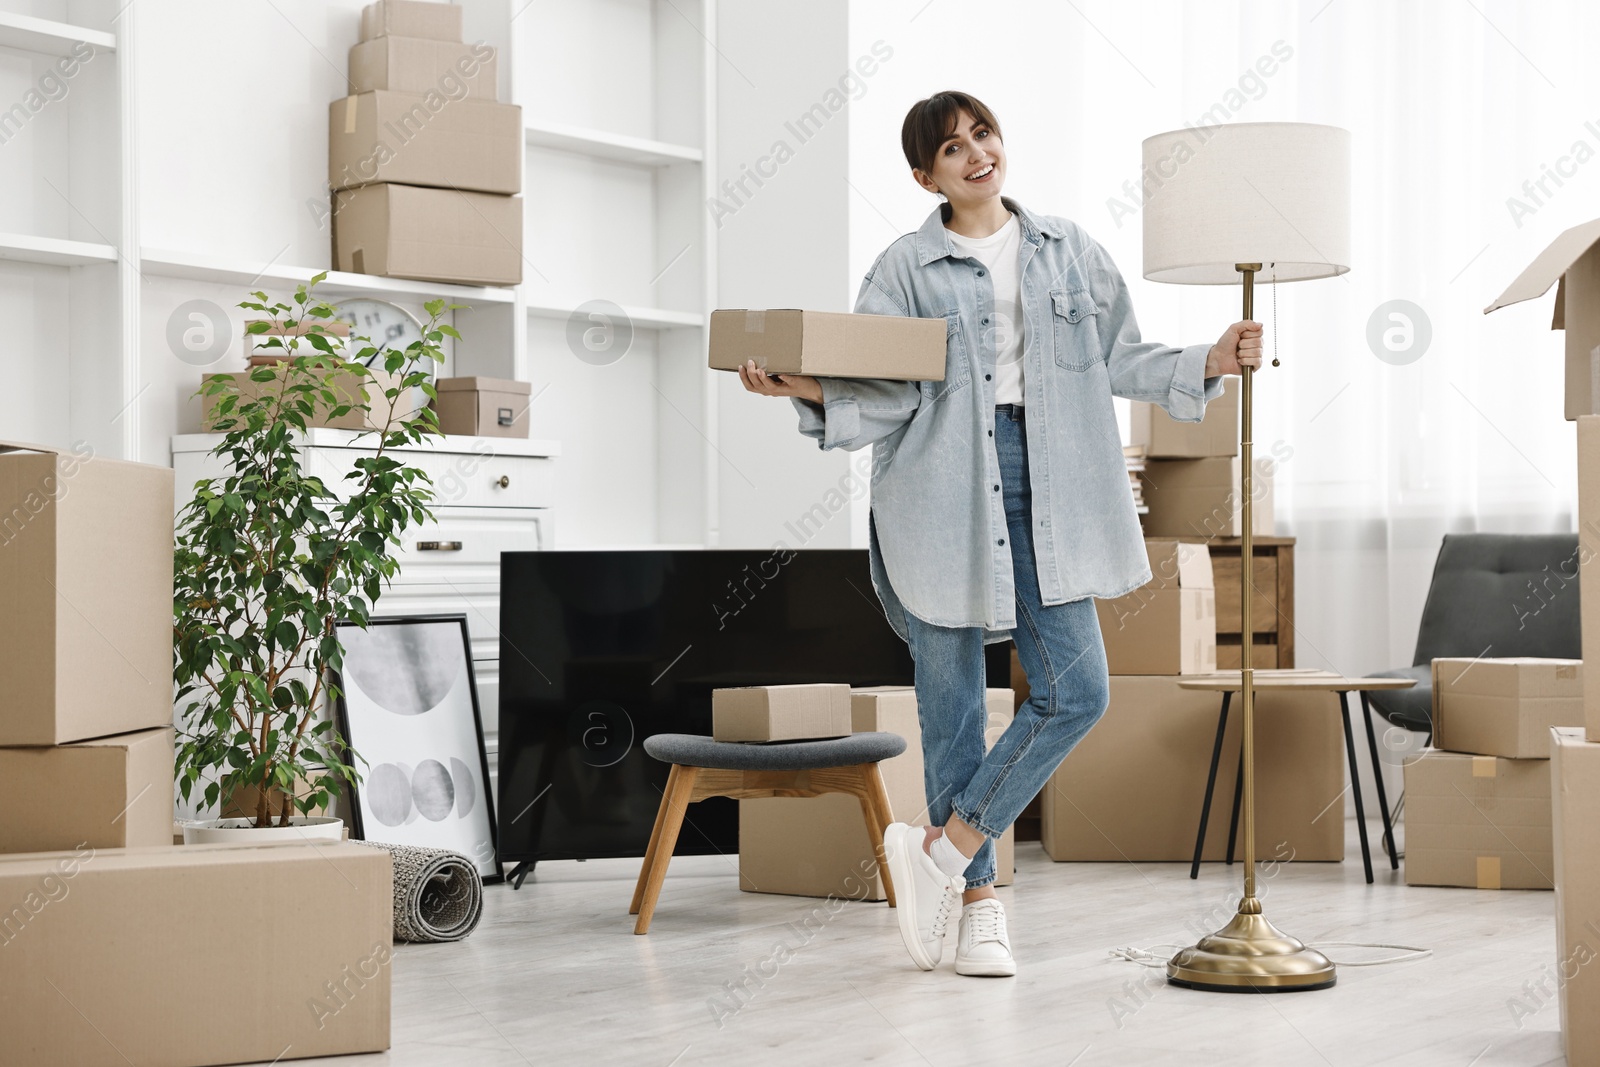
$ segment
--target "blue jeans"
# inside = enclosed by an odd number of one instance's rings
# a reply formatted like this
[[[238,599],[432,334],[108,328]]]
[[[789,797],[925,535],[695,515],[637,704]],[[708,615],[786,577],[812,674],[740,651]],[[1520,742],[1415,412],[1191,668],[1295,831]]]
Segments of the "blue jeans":
[[[1042,605],[1034,555],[1024,407],[1004,404],[995,409],[994,439],[1000,470],[1015,583],[1017,623],[1013,638],[1032,693],[992,748],[985,752],[985,660],[982,627],[942,628],[906,614],[925,762],[925,783],[931,825],[943,826],[953,814],[987,838],[964,873],[969,889],[991,884],[997,876],[993,845],[1046,783],[1064,758],[1103,715],[1109,700],[1108,666],[1092,597],[1050,606]]]

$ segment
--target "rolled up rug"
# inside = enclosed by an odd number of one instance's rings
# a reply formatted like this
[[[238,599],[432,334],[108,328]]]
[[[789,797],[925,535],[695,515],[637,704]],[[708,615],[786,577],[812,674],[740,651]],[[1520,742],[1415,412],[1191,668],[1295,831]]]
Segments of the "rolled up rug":
[[[463,939],[474,930],[482,915],[482,880],[477,870],[468,857],[452,851],[367,841],[355,843],[385,850],[392,855],[394,892],[393,913],[394,937],[396,941],[417,942],[449,942]]]

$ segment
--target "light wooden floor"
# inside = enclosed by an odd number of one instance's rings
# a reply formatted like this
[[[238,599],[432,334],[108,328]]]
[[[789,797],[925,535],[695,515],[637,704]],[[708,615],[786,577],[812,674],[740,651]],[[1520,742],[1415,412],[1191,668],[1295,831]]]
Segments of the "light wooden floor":
[[[1427,961],[1379,967],[1345,967],[1332,990],[1277,996],[1207,994],[1166,986],[1151,971],[1107,957],[1115,947],[1187,942],[1225,922],[1236,902],[1238,869],[1208,863],[1195,883],[1181,864],[1054,864],[1032,843],[1019,846],[1017,885],[1003,889],[1021,974],[1014,979],[968,979],[953,973],[954,931],[938,970],[918,972],[902,947],[887,906],[843,901],[832,914],[821,900],[739,892],[734,857],[680,857],[673,862],[649,936],[634,936],[627,910],[639,861],[549,862],[518,893],[502,885],[486,889],[486,919],[468,941],[452,945],[398,947],[393,967],[393,1047],[386,1055],[305,1061],[344,1067],[372,1064],[635,1064],[659,1067],[717,1064],[1058,1065],[1140,1064],[1434,1064],[1473,1067],[1562,1064],[1557,1001],[1524,984],[1548,979],[1556,955],[1551,892],[1409,888],[1383,865],[1376,885],[1364,885],[1353,825],[1345,864],[1285,864],[1261,883],[1268,917],[1302,940],[1403,943],[1434,949]],[[1328,949],[1336,962],[1382,955],[1363,949]],[[742,984],[746,992],[731,1000],[727,983]]]

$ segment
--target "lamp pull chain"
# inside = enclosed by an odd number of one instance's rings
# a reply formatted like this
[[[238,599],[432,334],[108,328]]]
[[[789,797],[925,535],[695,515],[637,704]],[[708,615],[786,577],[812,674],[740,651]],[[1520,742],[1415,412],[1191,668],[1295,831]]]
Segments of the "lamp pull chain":
[[[1272,270],[1271,288],[1272,294],[1272,323],[1273,357],[1270,365],[1275,367],[1281,365],[1278,356],[1278,336],[1275,263],[1271,264]]]

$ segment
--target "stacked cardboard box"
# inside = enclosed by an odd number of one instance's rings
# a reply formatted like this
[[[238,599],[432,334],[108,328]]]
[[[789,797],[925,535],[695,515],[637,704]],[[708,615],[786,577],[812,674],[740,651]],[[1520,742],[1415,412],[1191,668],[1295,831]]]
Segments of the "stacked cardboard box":
[[[1117,599],[1095,601],[1110,673],[1114,675],[1208,674],[1216,670],[1216,618],[1214,581],[1209,553],[1206,545],[1149,537],[1145,542],[1153,578],[1148,584]]]
[[[886,899],[858,801],[850,796],[833,794],[814,798],[771,798],[740,801],[740,887],[746,891],[867,900]],[[850,690],[851,732],[882,731],[900,734],[907,742],[905,753],[878,764],[894,821],[926,824],[927,806],[921,734],[914,688],[906,687],[875,687]],[[992,746],[1013,718],[1014,703],[1011,689],[986,690],[986,744]],[[1014,831],[1010,829],[996,843],[997,885],[1009,885],[1014,881]]]
[[[525,141],[519,106],[496,102],[496,51],[488,45],[463,43],[460,6],[423,0],[378,0],[363,13],[361,42],[352,47],[348,61],[352,94],[330,103],[329,187],[333,197],[333,258],[335,270],[464,284],[513,285],[521,281],[522,202],[519,197]]]
[[[171,469],[99,458],[84,444],[72,450],[0,442],[0,638],[0,798],[0,852],[170,844],[173,767],[171,655],[173,476]]]
[[[1109,705],[1104,717],[1062,763],[1040,795],[1043,849],[1055,860],[1120,862],[1191,861],[1219,713],[1220,693],[1180,689],[1178,676],[1111,676]],[[1337,695],[1329,691],[1256,691],[1255,759],[1257,860],[1335,861],[1344,859],[1344,822],[1337,804],[1344,791],[1344,743]],[[1242,717],[1229,715],[1216,791],[1202,854],[1207,861],[1224,859]]]
[[[1404,771],[1407,798],[1405,871],[1407,884],[1481,888],[1553,889],[1550,741],[1552,727],[1582,724],[1583,714],[1581,661],[1537,658],[1439,659],[1432,661],[1435,738],[1436,749],[1407,764]]]
[[[1130,436],[1133,447],[1143,447],[1145,458],[1142,474],[1141,499],[1147,509],[1142,522],[1147,536],[1234,537],[1242,535],[1242,502],[1244,498],[1238,440],[1239,430],[1238,379],[1225,378],[1223,394],[1208,403],[1204,418],[1200,423],[1178,423],[1153,403],[1133,402],[1130,408]],[[1259,452],[1255,455],[1253,534],[1267,536],[1274,534],[1272,483],[1276,460]]]

